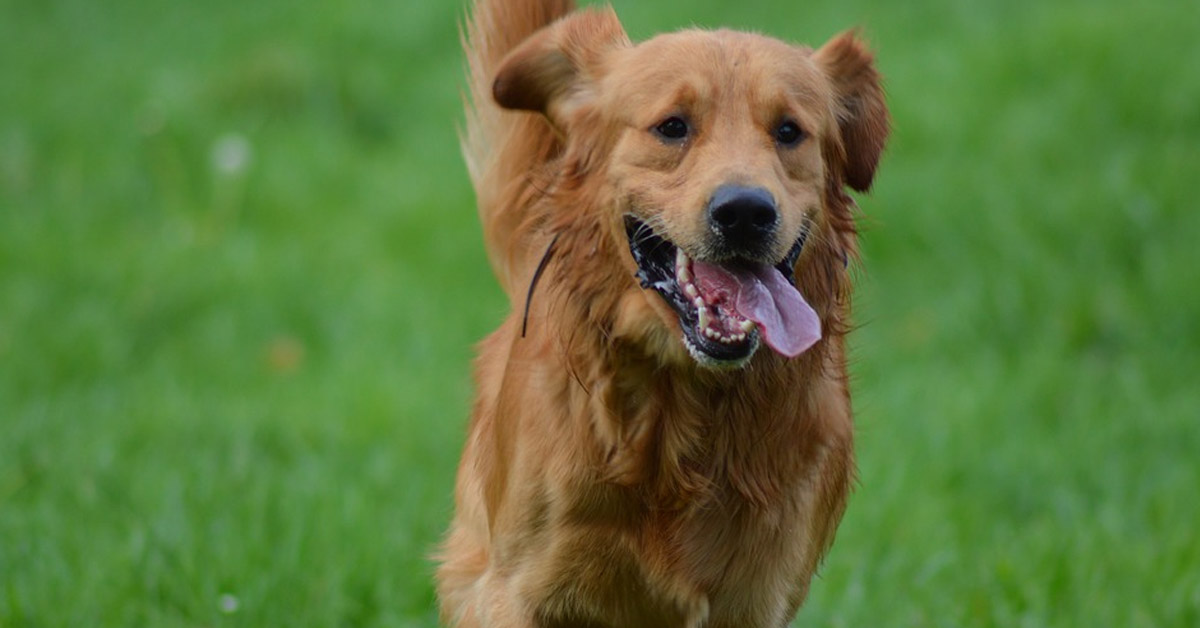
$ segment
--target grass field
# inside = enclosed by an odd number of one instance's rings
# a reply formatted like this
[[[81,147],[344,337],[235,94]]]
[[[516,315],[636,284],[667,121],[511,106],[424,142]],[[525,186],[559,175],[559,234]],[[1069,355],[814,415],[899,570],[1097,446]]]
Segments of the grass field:
[[[337,3],[0,0],[0,626],[435,626],[428,553],[449,517],[451,486],[469,400],[471,345],[500,320],[506,307],[487,267],[455,136],[461,58],[456,48],[457,3],[348,0]],[[1175,1],[823,2],[614,2],[634,38],[695,23],[760,29],[787,39],[818,43],[846,26],[863,25],[886,74],[896,129],[872,197],[863,198],[864,258],[853,347],[861,478],[836,544],[796,625],[875,627],[1199,626],[1200,616],[1200,315],[1200,3]]]

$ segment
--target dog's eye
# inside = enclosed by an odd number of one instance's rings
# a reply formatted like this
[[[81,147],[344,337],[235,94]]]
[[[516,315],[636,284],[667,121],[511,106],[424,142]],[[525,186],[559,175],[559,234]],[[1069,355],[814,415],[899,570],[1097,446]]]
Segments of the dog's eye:
[[[681,118],[677,116],[673,116],[664,120],[654,127],[654,132],[663,139],[672,140],[678,140],[683,139],[689,134],[689,128],[687,123]]]
[[[781,145],[788,146],[794,146],[804,139],[805,135],[804,131],[795,122],[788,120],[780,124],[775,131],[775,138]]]

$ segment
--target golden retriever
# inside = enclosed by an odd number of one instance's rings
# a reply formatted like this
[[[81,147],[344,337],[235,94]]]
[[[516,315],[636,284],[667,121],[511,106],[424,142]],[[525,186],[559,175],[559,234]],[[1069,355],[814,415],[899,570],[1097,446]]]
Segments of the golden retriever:
[[[854,203],[845,189],[868,190],[888,134],[889,118],[872,55],[853,33],[839,35],[815,51],[751,33],[691,29],[633,44],[610,8],[575,11],[569,0],[476,0],[465,30],[470,89],[464,145],[491,264],[513,307],[510,316],[478,348],[476,397],[457,480],[455,515],[438,556],[437,585],[443,622],[457,627],[782,627],[795,615],[839,523],[853,476],[852,425],[845,350],[850,292],[848,265],[856,256]]]

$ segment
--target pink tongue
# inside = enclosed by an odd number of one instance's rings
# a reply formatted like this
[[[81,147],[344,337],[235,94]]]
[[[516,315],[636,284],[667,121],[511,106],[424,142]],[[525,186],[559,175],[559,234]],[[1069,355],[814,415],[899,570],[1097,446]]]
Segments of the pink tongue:
[[[693,264],[693,272],[701,293],[707,296],[726,295],[739,315],[754,322],[760,327],[765,342],[781,355],[795,357],[809,348],[821,337],[820,321],[817,315],[795,287],[774,267],[728,269],[695,260]]]

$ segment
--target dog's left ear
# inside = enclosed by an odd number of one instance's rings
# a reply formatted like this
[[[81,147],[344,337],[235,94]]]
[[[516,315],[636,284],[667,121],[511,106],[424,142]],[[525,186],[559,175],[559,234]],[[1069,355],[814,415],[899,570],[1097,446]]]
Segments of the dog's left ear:
[[[493,82],[493,98],[504,108],[542,112],[556,127],[563,128],[578,106],[588,101],[603,64],[605,53],[630,44],[629,40],[613,10],[607,7],[575,12],[535,32],[507,55],[502,62]]]
[[[889,116],[879,73],[875,69],[873,55],[863,42],[857,38],[855,31],[847,31],[836,36],[815,52],[813,58],[829,79],[835,93],[838,125],[846,155],[845,183],[857,191],[866,191],[870,188],[876,168],[889,133]]]

